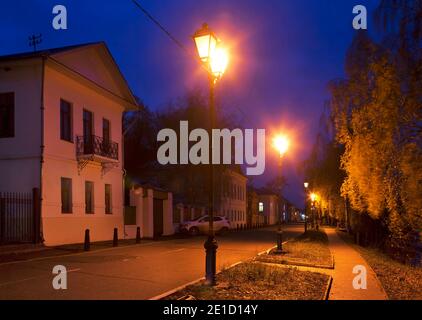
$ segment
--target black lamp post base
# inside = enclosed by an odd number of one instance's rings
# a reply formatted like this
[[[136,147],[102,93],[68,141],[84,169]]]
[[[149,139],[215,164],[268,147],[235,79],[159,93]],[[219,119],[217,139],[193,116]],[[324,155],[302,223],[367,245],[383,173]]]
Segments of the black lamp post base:
[[[206,274],[205,276],[207,285],[214,286],[216,285],[216,257],[218,245],[216,240],[214,236],[209,236],[204,244],[204,248],[206,249]]]
[[[282,241],[283,243],[282,237],[283,233],[281,229],[281,227],[279,227],[279,230],[277,232],[277,248],[274,252],[274,254],[280,255],[283,254]]]

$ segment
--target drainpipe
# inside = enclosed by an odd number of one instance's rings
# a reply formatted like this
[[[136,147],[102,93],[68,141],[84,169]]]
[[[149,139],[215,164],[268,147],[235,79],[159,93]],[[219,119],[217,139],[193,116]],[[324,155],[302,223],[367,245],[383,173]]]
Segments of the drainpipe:
[[[122,132],[121,137],[121,162],[123,175],[122,178],[122,210],[123,228],[123,232],[124,238],[126,238],[125,219],[125,181],[127,173],[124,167],[124,140],[125,134],[123,131],[123,127],[121,131]],[[123,124],[123,118],[122,119],[122,126]],[[123,113],[122,112],[122,117],[123,117]]]
[[[40,157],[40,182],[39,186],[40,190],[39,194],[40,200],[39,198],[40,214],[40,227],[39,231],[41,234],[40,241],[44,243],[43,228],[43,212],[42,208],[43,196],[43,175],[44,153],[45,146],[44,143],[44,126],[45,106],[44,95],[45,87],[44,89],[45,83],[45,62],[47,58],[44,54],[42,57],[41,88],[40,110],[41,116],[41,130],[40,134],[41,134]]]

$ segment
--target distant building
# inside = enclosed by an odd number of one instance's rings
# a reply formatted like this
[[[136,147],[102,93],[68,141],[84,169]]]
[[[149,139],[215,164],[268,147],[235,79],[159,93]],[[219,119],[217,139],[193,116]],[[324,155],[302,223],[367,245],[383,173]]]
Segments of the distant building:
[[[248,186],[247,191],[247,222],[248,226],[255,226],[260,225],[265,223],[264,218],[264,213],[259,211],[259,197],[257,191],[253,188]]]
[[[281,216],[280,217],[281,212],[280,207],[280,201],[279,196],[269,191],[265,190],[258,190],[258,212],[264,216],[264,223],[268,225],[274,225],[278,223]]]
[[[91,242],[112,239],[114,227],[119,229],[119,236],[123,238],[123,218],[122,113],[126,110],[137,108],[137,103],[113,58],[104,43],[94,43],[48,50],[0,57],[0,192],[28,192],[37,187],[41,193],[41,229],[46,245],[53,245],[83,242],[85,229],[90,229]]]
[[[235,168],[226,170],[225,176],[223,180],[223,184],[219,214],[228,218],[231,223],[232,228],[243,227],[247,226],[247,177],[242,173],[240,168]]]

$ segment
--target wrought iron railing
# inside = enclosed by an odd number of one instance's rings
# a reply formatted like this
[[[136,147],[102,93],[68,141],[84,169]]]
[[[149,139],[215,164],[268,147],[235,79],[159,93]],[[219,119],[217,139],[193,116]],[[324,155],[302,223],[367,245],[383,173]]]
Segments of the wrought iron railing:
[[[93,135],[89,137],[83,136],[77,136],[77,145],[76,151],[78,157],[83,156],[91,155],[95,155],[115,160],[118,160],[118,143],[106,140],[100,137]]]

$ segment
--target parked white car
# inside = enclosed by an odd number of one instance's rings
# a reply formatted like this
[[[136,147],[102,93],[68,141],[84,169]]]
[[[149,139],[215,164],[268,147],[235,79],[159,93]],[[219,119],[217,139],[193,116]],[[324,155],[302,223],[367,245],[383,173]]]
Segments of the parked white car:
[[[208,234],[209,228],[209,216],[203,216],[191,221],[186,221],[180,224],[180,229],[179,227],[180,232],[184,233],[188,233],[194,236],[200,234]],[[226,217],[216,216],[214,218],[214,229],[215,233],[223,234],[228,232],[230,229],[230,222]]]

